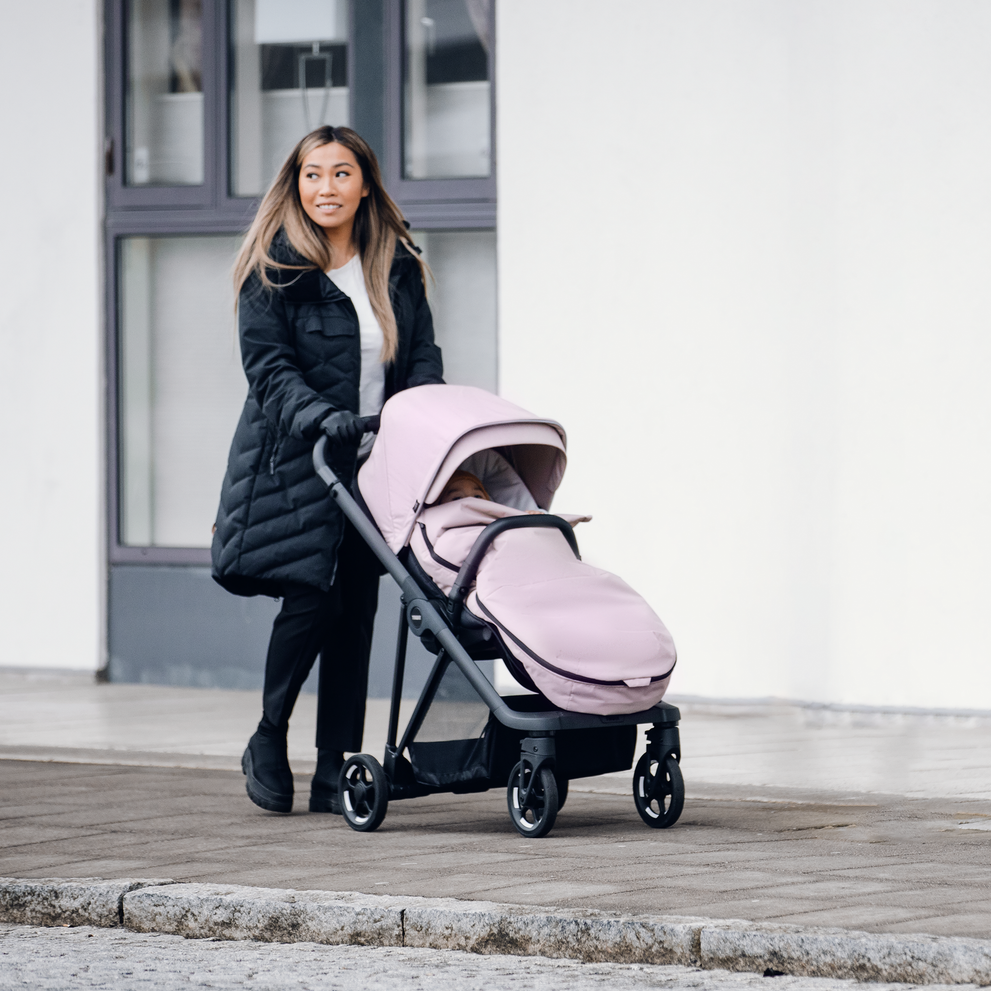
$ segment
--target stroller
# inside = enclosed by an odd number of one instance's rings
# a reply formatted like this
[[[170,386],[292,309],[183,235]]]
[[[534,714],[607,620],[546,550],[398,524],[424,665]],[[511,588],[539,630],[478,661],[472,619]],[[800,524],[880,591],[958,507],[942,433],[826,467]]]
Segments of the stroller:
[[[401,590],[402,609],[396,650],[384,763],[365,753],[347,759],[340,777],[341,810],[350,827],[361,832],[373,831],[384,821],[389,801],[445,792],[460,794],[506,786],[510,818],[518,833],[532,838],[548,835],[567,797],[569,780],[629,769],[633,765],[639,724],[649,724],[647,748],[634,770],[633,797],[638,814],[649,827],[666,828],[677,822],[684,804],[684,784],[680,770],[679,709],[662,701],[638,711],[573,712],[549,701],[527,677],[500,627],[465,608],[486,554],[500,535],[522,528],[552,528],[562,534],[580,561],[572,524],[550,513],[508,515],[482,527],[446,593],[433,582],[409,546],[419,517],[438,497],[450,477],[471,456],[494,451],[509,460],[537,506],[547,511],[565,470],[565,438],[561,425],[532,415],[501,398],[472,387],[431,385],[410,389],[390,399],[379,416],[366,419],[366,429],[379,433],[371,456],[361,468],[351,493],[328,463],[327,437],[320,437],[313,451],[314,468],[334,499]],[[409,631],[435,656],[431,671],[400,739],[399,728]],[[497,692],[496,664],[517,677],[519,694]]]

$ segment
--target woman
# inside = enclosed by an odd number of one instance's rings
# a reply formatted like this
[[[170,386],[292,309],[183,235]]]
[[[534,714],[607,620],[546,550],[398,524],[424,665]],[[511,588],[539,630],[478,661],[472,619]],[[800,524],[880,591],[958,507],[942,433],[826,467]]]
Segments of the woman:
[[[248,795],[257,806],[276,812],[292,811],[293,780],[287,757],[287,728],[294,703],[318,653],[320,657],[316,744],[319,756],[310,794],[309,811],[339,813],[338,780],[344,753],[361,749],[369,657],[380,570],[377,561],[331,499],[312,467],[312,448],[321,431],[329,436],[328,458],[338,476],[348,485],[375,437],[362,434],[359,417],[377,414],[388,396],[415,385],[442,382],[442,364],[425,295],[424,266],[408,239],[402,215],[384,189],[374,152],[349,128],[320,127],[298,144],[267,191],[235,264],[241,354],[250,390],[231,447],[212,546],[213,578],[234,594],[280,596],[283,605],[273,624],[264,677],[263,716],[242,760]]]

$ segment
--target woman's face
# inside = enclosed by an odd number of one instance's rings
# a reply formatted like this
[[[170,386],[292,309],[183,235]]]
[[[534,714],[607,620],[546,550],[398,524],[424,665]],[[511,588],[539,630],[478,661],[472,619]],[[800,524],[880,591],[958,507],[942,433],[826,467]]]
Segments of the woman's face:
[[[314,222],[329,233],[336,230],[349,229],[363,197],[369,194],[355,156],[349,149],[335,142],[315,148],[306,155],[299,173],[298,187],[303,209]]]

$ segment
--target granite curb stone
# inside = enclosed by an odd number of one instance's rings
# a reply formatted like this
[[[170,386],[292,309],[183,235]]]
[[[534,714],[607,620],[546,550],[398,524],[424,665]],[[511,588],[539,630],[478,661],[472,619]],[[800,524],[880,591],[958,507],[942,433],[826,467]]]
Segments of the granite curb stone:
[[[104,927],[118,926],[122,923],[124,895],[141,887],[171,885],[171,879],[128,879],[108,880],[96,878],[59,879],[55,878],[29,879],[0,878],[0,920],[17,924],[41,926],[70,925],[90,925]]]
[[[745,971],[775,970],[790,974],[881,982],[968,984],[991,985],[991,940],[918,934],[871,933],[833,928],[804,927],[755,923],[721,923],[713,921],[702,928],[700,935],[700,954],[706,968]]]
[[[307,942],[385,946],[403,946],[403,900],[349,892],[303,891],[221,884],[184,883],[160,888],[151,887],[130,893],[124,900],[123,926],[134,931],[167,933],[195,938],[249,939],[267,942]]]
[[[991,940],[912,934],[878,934],[849,930],[672,916],[663,917],[406,896],[269,888],[145,879],[0,879],[0,921],[34,925],[92,925],[204,938],[452,949],[485,954],[511,954],[630,964],[670,964],[746,972],[769,970],[793,975],[921,984],[991,984]]]
[[[598,911],[511,905],[490,902],[432,898],[404,898],[404,930],[406,947],[459,950],[484,954],[537,955],[546,957],[576,959],[586,962],[608,962],[698,965],[698,932],[708,919],[688,917],[621,916]]]

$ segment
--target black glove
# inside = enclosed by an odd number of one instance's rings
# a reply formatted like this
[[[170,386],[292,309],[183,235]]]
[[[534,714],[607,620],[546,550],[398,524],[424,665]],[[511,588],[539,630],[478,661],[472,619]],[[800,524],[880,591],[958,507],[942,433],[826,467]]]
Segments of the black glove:
[[[357,445],[365,431],[363,419],[349,411],[334,411],[321,422],[320,428],[328,437],[331,444],[340,446],[349,445]]]

